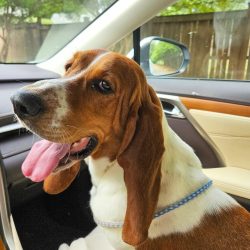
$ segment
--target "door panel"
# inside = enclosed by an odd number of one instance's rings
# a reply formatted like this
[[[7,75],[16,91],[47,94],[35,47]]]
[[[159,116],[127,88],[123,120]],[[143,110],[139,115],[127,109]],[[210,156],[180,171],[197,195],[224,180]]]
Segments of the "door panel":
[[[168,123],[173,130],[188,144],[192,147],[194,151],[201,161],[203,168],[214,168],[221,167],[225,166],[224,160],[215,144],[210,139],[202,128],[193,118],[185,107],[181,102],[179,98],[175,96],[162,94],[158,94],[158,96],[161,100],[164,112],[166,116]]]
[[[216,186],[225,192],[235,195],[239,197],[242,197],[246,199],[250,199],[250,171],[246,169],[234,167],[226,167],[224,168],[219,168],[203,169],[204,173],[211,178]],[[248,200],[248,204],[250,204],[249,202]]]
[[[250,118],[248,117],[225,114],[201,110],[190,109],[190,113],[207,133],[220,150],[226,162],[226,167],[217,169],[204,169],[205,174],[211,178],[220,189],[231,194],[248,199],[250,199],[250,153]]]
[[[237,167],[244,168],[250,170],[250,153],[250,118],[246,117],[218,113],[200,110],[191,109],[190,113],[207,133],[221,151],[224,157],[226,162],[226,166]]]
[[[216,155],[208,144],[197,131],[188,120],[189,119],[182,119],[167,117],[167,120],[169,125],[178,135],[182,134],[182,138],[186,143],[192,147],[194,151],[201,161],[203,167],[206,168],[213,168],[220,167],[221,165]],[[182,133],[183,129],[186,133]]]

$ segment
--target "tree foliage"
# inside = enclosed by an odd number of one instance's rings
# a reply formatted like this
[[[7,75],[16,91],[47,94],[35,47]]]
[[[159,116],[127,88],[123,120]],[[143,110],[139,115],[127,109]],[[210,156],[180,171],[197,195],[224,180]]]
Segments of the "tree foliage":
[[[167,62],[165,62],[166,59],[170,60],[174,60],[175,58],[179,57],[179,54],[182,54],[180,48],[177,46],[173,44],[163,41],[155,41],[157,42],[152,42],[150,46],[150,60],[155,64],[163,65]]]
[[[10,35],[11,29],[14,24],[31,23],[36,23],[40,25],[46,18],[47,22],[51,23],[50,19],[54,13],[59,13],[68,14],[68,16],[74,16],[75,21],[81,20],[81,16],[85,14],[92,19],[99,14],[111,4],[115,0],[38,0],[0,0],[0,42],[2,39],[2,46],[0,54],[0,60],[5,62],[8,52],[8,48],[10,41]]]
[[[85,14],[96,16],[113,1],[111,0],[104,0],[100,1],[96,0],[39,0],[41,1],[33,0],[0,0],[0,9],[2,13],[0,20],[7,16],[11,17],[11,23],[19,23],[24,21],[28,22],[32,22],[34,20],[41,21],[42,18],[51,18],[52,14],[57,13],[63,13],[70,14],[74,13],[74,14],[79,16]]]
[[[248,8],[248,0],[180,0],[173,5],[165,9],[160,12],[160,16],[179,15],[188,14],[203,13],[216,12],[225,11],[236,10],[240,10]]]

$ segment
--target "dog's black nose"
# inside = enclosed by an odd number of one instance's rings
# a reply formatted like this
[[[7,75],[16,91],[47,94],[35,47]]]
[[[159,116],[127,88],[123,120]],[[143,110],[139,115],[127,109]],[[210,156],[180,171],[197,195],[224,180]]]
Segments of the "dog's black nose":
[[[33,117],[38,115],[44,110],[41,98],[35,94],[27,91],[19,91],[11,97],[11,99],[14,109],[15,113],[19,116],[17,117],[24,118]]]

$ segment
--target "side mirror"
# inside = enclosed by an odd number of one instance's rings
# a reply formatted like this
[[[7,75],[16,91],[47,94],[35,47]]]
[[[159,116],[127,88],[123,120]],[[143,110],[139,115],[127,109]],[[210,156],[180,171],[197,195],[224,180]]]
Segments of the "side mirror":
[[[184,45],[173,40],[159,37],[152,36],[154,37],[148,37],[142,40],[140,44],[141,48],[141,60],[140,65],[144,71],[147,76],[162,76],[179,74],[185,71],[189,62],[190,58],[188,48]]]

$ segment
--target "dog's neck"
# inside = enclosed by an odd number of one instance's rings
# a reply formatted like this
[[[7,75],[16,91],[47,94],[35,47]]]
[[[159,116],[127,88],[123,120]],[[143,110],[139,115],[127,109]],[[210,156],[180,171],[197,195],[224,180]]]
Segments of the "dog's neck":
[[[191,193],[207,182],[208,178],[203,174],[200,161],[193,151],[192,148],[182,141],[169,127],[164,116],[162,123],[164,137],[165,149],[162,160],[161,173],[162,171],[161,184],[157,207],[157,211],[183,198]],[[123,221],[125,216],[127,197],[126,187],[124,182],[123,169],[116,161],[110,162],[107,157],[95,160],[90,157],[89,161],[89,165],[93,186],[91,192],[91,199],[90,203],[94,216],[100,220],[107,221]],[[165,234],[176,232],[184,232],[188,230],[199,223],[203,215],[217,212],[222,208],[230,207],[236,203],[233,199],[219,190],[212,187],[205,193],[204,193],[192,201],[177,209],[160,219],[153,220],[152,224],[149,231],[150,236],[157,237],[160,231],[153,228],[163,227]],[[110,207],[112,203],[115,207]]]
[[[182,141],[168,125],[164,115],[162,122],[164,141],[165,151],[163,155],[162,162],[161,170],[162,174],[161,183],[161,190],[159,195],[159,199],[158,206],[160,208],[177,201],[187,195],[194,191],[209,180],[203,173],[200,160],[198,158],[194,153],[193,149],[188,145]]]
[[[159,206],[166,205],[166,202],[173,202],[177,199],[182,198],[187,195],[189,191],[193,191],[209,179],[202,173],[201,168],[201,164],[198,158],[194,153],[191,147],[182,141],[172,130],[168,125],[164,115],[162,122],[164,141],[165,151],[163,155],[161,169],[162,174],[161,187],[161,193],[165,196],[164,199],[165,200],[164,204],[159,204]],[[110,162],[107,158],[102,158],[95,160],[90,157],[90,169],[92,181],[95,186],[98,186],[99,183],[107,174],[112,168],[116,168],[118,164],[117,161]],[[122,178],[122,180],[116,180],[117,176],[114,176],[114,180],[111,182],[123,182],[123,174],[118,178]],[[122,169],[119,165],[119,172],[123,173]],[[175,190],[172,193],[172,187]]]

